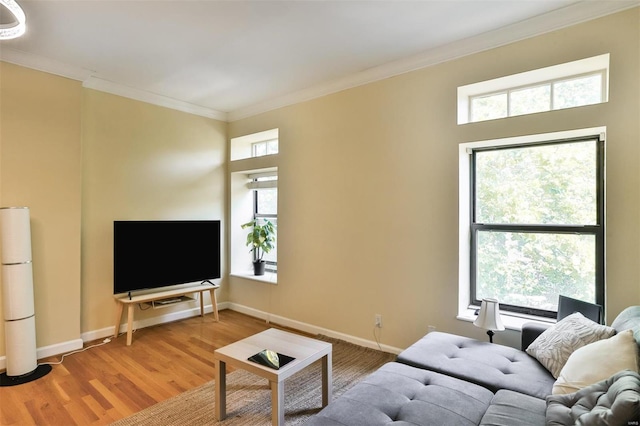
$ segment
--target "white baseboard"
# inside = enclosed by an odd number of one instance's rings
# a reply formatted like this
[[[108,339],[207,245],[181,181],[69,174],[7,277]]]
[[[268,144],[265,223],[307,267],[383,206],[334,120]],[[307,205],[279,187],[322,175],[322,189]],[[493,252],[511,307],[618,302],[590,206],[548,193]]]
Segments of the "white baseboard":
[[[258,318],[263,319],[267,322],[272,322],[282,326],[288,327],[308,333],[313,334],[319,334],[349,342],[361,346],[385,351],[391,353],[398,354],[404,349],[382,344],[378,345],[376,341],[364,339],[328,329],[280,316],[271,314],[242,305],[228,302],[228,308],[235,311]]]
[[[199,306],[180,311],[178,311],[141,320],[135,320],[133,323],[133,328],[134,330],[165,323],[201,315]],[[81,334],[82,341],[87,342],[114,336],[114,327],[110,326],[102,329],[85,332]],[[228,302],[218,303],[218,310],[228,309]],[[214,312],[211,304],[204,306],[205,314]],[[120,325],[119,333],[126,333],[127,329],[126,323]]]
[[[46,346],[42,347],[36,349],[36,356],[38,360],[52,356],[77,350],[83,348],[83,340],[79,338],[68,341]],[[6,356],[0,356],[0,370],[6,370]]]
[[[352,343],[357,345],[374,349],[380,349],[386,352],[398,354],[402,349],[383,344],[379,345],[376,341],[364,339],[284,317],[272,314],[232,302],[223,302],[218,304],[218,310],[229,309],[273,323],[312,334],[320,334]],[[40,359],[65,353],[83,348],[83,343],[114,336],[114,326],[82,333],[81,338],[43,347],[37,349],[37,358]],[[133,322],[133,330],[201,315],[200,314],[200,307],[195,307]],[[6,370],[6,356],[0,356],[0,370]],[[205,313],[213,313],[212,305],[204,305]],[[120,324],[119,333],[126,333],[126,324]]]

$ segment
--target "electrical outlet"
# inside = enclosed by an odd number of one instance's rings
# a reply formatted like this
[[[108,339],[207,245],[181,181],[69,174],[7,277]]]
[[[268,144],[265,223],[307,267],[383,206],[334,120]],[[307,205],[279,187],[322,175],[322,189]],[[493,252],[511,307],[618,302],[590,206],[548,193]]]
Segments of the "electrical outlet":
[[[380,328],[382,328],[382,315],[380,314],[376,314],[375,317],[375,327]]]

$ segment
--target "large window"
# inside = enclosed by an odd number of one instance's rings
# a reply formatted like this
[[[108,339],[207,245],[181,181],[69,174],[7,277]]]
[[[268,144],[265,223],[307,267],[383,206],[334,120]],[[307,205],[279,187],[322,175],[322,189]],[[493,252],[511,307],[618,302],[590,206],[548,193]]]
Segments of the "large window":
[[[514,145],[475,146],[466,151],[468,155],[469,198],[468,205],[470,302],[473,306],[488,297],[497,298],[503,310],[552,317],[556,316],[558,295],[564,295],[599,304],[604,303],[604,142],[599,135],[559,140],[530,141]]]

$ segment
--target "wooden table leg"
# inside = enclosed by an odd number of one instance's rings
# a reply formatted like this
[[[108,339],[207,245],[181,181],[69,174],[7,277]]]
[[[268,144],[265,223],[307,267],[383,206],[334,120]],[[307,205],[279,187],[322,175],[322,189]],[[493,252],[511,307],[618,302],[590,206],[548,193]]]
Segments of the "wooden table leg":
[[[203,317],[204,317],[204,296],[203,298],[204,293],[201,291],[199,292],[200,310],[200,316]]]
[[[215,386],[215,396],[216,400],[215,409],[215,415],[217,420],[221,421],[226,418],[226,363],[220,360],[216,359],[215,362],[216,375]]]
[[[216,288],[210,290],[211,300],[213,310],[214,314],[214,319],[217,323],[219,321],[219,317],[217,304],[217,300],[215,292]]]
[[[284,419],[284,381],[276,382],[278,381],[271,381],[270,384],[272,393],[271,397],[272,401],[272,426],[280,426],[285,424]]]
[[[118,337],[121,321],[122,314],[124,309],[124,304],[116,300],[117,308],[117,314],[115,324],[114,333],[113,337],[116,338]]]
[[[134,306],[133,304],[129,304],[128,307],[127,312],[128,310],[127,317],[127,340],[126,345],[129,346],[131,345],[132,341],[133,326]]]
[[[332,354],[330,351],[327,355],[322,358],[322,406],[325,407],[331,402],[332,396]]]

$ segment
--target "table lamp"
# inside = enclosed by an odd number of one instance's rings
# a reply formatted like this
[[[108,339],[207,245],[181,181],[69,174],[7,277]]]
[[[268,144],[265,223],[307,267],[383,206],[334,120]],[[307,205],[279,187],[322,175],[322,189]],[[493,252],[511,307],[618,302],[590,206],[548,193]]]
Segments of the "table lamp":
[[[482,301],[479,313],[477,318],[473,324],[478,327],[489,330],[487,332],[491,344],[493,340],[494,331],[503,331],[505,328],[502,323],[499,311],[499,304],[497,299],[485,298]]]

